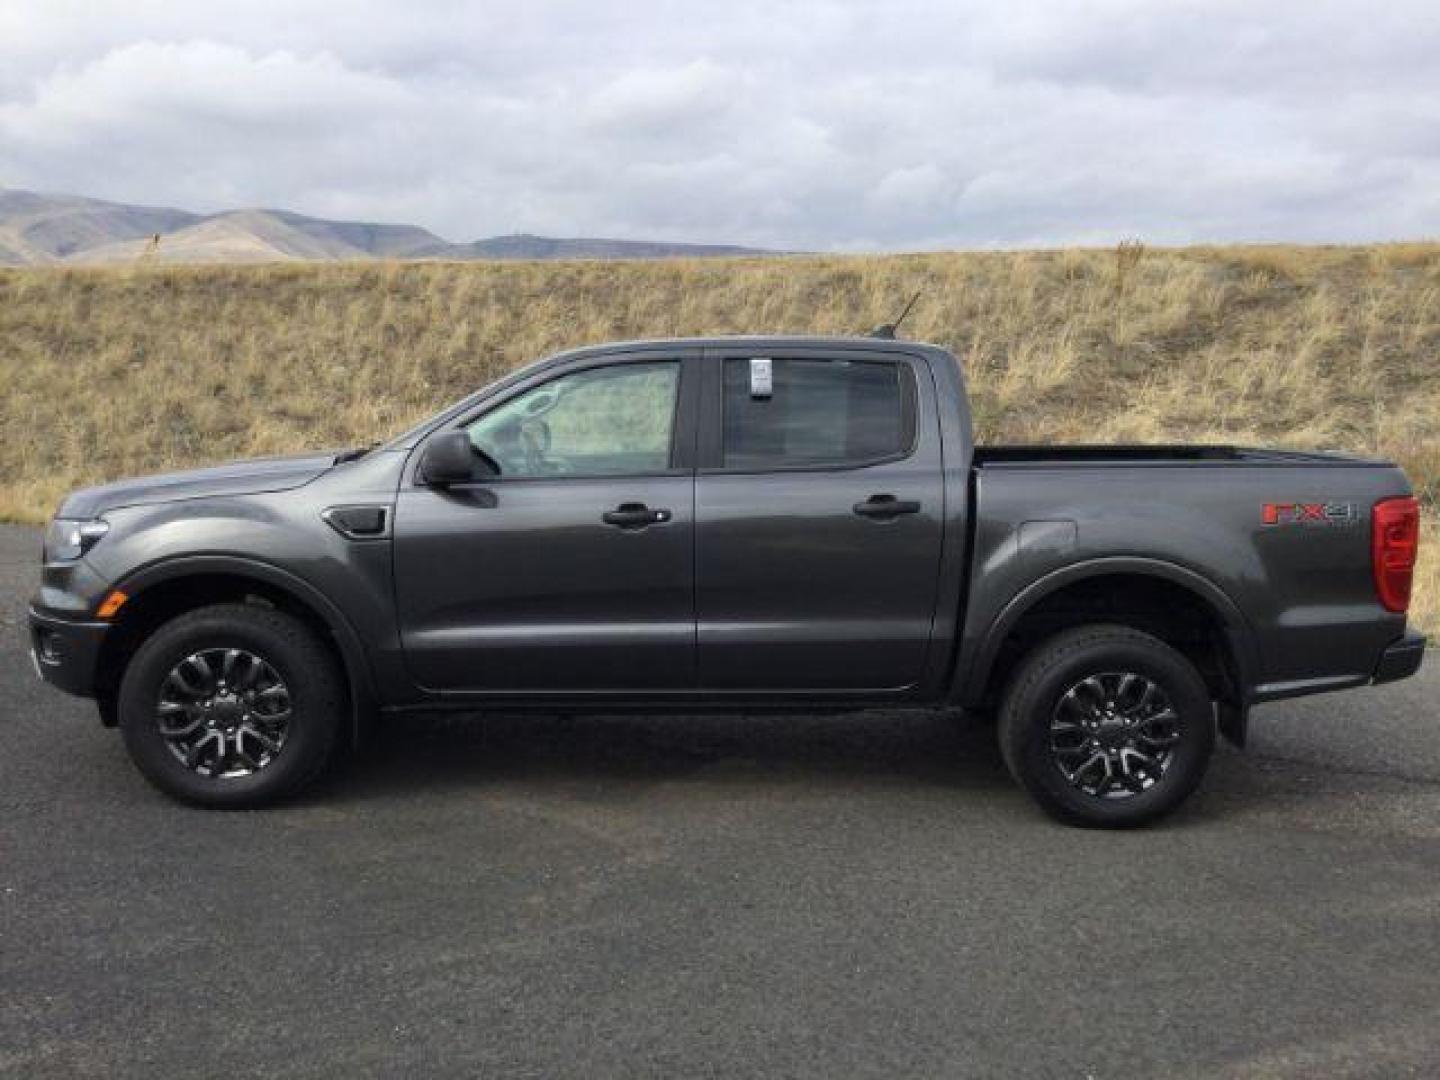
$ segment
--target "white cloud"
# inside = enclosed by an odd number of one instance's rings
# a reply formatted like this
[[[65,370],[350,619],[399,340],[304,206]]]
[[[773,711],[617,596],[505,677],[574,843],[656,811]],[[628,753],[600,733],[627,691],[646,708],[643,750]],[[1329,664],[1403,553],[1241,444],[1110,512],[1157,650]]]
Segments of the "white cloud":
[[[30,106],[6,106],[7,115],[14,116],[13,133],[39,141],[83,141],[111,127],[140,128],[177,119],[226,129],[238,125],[272,124],[286,129],[303,122],[315,127],[341,119],[355,120],[414,102],[413,94],[400,82],[348,69],[332,55],[322,52],[304,58],[283,50],[255,56],[235,46],[201,40],[179,43],[141,42],[120,47],[79,68],[62,66],[36,83]]]
[[[390,3],[374,0],[251,0],[245,3],[0,0],[0,184],[202,209],[271,204],[316,214],[417,222],[456,240],[509,230],[746,242],[798,248],[924,247],[1056,243],[1139,235],[1158,241],[1249,239],[1343,240],[1440,234],[1440,6],[1409,0],[1378,6],[1346,0],[1121,0],[1020,2],[739,0],[712,9],[681,0],[515,0]]]
[[[697,129],[724,115],[733,99],[735,75],[709,60],[701,59],[677,68],[626,71],[591,94],[584,108],[584,118],[596,131],[634,136],[688,140]]]

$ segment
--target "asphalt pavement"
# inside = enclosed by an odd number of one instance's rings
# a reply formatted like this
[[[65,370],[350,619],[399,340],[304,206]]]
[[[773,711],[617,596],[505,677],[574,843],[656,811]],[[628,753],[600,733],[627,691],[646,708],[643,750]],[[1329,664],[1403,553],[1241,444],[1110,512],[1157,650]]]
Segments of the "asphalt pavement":
[[[143,783],[89,704],[39,685],[23,650],[23,602],[36,581],[37,531],[4,526],[0,531],[0,1076],[1032,1077],[1440,1075],[1440,655],[1408,682],[1256,710],[1250,751],[1221,750],[1199,795],[1163,826],[1124,835],[1062,828],[1041,816],[1005,775],[990,732],[939,714],[887,712],[828,718],[472,717],[396,721],[357,759],[301,802],[263,813],[212,813],[174,805]]]

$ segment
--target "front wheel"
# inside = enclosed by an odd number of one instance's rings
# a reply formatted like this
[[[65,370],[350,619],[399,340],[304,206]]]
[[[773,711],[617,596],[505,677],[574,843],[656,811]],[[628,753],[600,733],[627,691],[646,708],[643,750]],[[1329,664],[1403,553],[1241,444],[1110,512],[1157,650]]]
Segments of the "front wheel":
[[[184,802],[220,808],[248,808],[268,804],[296,792],[320,773],[334,749],[343,713],[344,689],[333,657],[309,627],[288,613],[253,605],[225,604],[194,610],[163,625],[136,651],[125,671],[118,698],[118,721],[130,758],[153,785]]]
[[[1149,823],[1172,811],[1192,793],[1205,773],[1215,742],[1214,709],[1202,677],[1184,656],[1155,637],[1123,626],[1097,625],[1064,632],[1038,646],[1022,663],[1007,689],[999,720],[1000,745],[1008,769],[1047,812],[1068,823],[1102,827],[1131,827]]]

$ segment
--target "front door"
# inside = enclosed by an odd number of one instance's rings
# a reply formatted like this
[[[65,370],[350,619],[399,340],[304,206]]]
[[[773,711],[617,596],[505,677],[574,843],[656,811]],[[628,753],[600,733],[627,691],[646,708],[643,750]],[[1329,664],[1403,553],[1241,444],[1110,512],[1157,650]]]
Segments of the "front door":
[[[838,349],[780,351],[761,357],[721,350],[706,358],[702,435],[696,499],[699,686],[708,690],[812,693],[903,692],[922,682],[934,619],[944,522],[943,466],[933,392],[917,394],[918,381],[932,379],[922,358]]]
[[[395,525],[395,583],[405,661],[417,683],[433,690],[523,694],[532,691],[614,692],[683,691],[695,685],[693,525],[694,480],[686,440],[694,438],[692,425],[680,420],[688,375],[682,356],[641,355],[586,361],[523,383],[462,422],[474,445],[498,466],[499,475],[443,489],[407,481],[398,498]]]

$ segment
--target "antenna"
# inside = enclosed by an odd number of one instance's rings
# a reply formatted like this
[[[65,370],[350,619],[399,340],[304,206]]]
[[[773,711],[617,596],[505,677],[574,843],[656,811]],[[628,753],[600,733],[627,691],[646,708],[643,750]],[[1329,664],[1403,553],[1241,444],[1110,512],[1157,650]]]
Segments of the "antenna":
[[[868,336],[876,339],[895,340],[897,329],[907,316],[921,295],[921,291],[917,291],[904,308],[899,317],[892,322],[880,325],[873,329]]]

